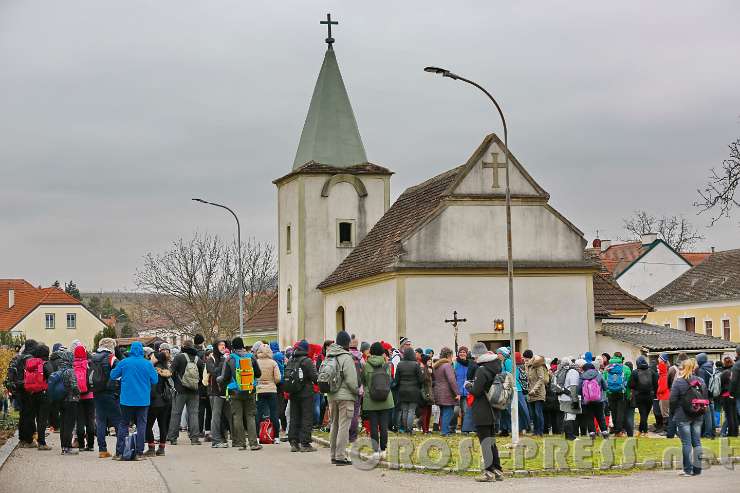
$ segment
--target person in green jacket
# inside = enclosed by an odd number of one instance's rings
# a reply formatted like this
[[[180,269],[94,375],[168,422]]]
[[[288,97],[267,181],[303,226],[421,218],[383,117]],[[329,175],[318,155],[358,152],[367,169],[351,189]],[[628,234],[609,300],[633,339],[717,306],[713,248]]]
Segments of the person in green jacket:
[[[394,402],[392,392],[390,392],[391,372],[388,356],[380,342],[374,342],[370,348],[370,355],[363,370],[363,384],[365,391],[362,407],[368,417],[370,424],[370,434],[376,458],[384,459],[388,438],[388,427],[391,411],[394,407]],[[374,372],[387,372],[387,379],[373,378]],[[378,393],[386,394],[384,400],[374,400],[373,396]]]
[[[621,354],[616,354],[609,359],[609,363],[602,373],[603,378],[607,384],[607,393],[608,404],[612,420],[613,433],[617,436],[625,436],[625,431],[626,415],[628,411],[629,395],[629,383],[631,375],[631,371],[629,367],[624,364],[624,360]],[[622,382],[620,390],[610,385],[609,373],[620,372],[622,373]],[[634,408],[631,409],[634,415]]]

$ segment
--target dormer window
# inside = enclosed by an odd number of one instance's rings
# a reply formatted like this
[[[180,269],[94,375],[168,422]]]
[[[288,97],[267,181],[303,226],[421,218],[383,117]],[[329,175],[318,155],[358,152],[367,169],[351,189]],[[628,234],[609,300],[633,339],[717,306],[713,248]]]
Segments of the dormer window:
[[[350,248],[355,246],[355,220],[346,220],[342,219],[337,221],[337,247],[342,248]]]

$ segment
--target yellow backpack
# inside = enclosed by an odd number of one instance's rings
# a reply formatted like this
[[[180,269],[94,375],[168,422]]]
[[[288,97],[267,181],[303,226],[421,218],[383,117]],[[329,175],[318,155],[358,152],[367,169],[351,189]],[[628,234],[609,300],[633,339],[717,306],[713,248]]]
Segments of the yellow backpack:
[[[229,384],[228,386],[229,390],[234,390],[244,392],[250,392],[255,390],[254,372],[251,355],[243,356],[239,356],[238,354],[232,353],[231,355],[235,362],[235,376]]]

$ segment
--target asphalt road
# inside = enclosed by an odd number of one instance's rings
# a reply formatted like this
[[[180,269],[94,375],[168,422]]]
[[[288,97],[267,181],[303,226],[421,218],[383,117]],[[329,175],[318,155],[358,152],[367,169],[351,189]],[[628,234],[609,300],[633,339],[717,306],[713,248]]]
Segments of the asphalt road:
[[[677,471],[641,473],[625,476],[582,476],[525,478],[509,479],[501,483],[489,484],[475,483],[472,478],[453,475],[421,474],[381,469],[362,471],[352,467],[338,467],[330,464],[328,450],[323,448],[314,453],[290,453],[287,444],[265,446],[263,450],[255,452],[232,449],[211,449],[209,445],[191,446],[184,435],[178,446],[167,446],[167,455],[138,462],[121,462],[97,458],[97,453],[82,453],[77,456],[60,456],[59,435],[53,434],[48,438],[53,451],[41,452],[34,449],[16,449],[0,471],[0,492],[17,493],[47,491],[57,493],[72,492],[79,493],[99,491],[151,493],[162,492],[243,491],[245,486],[261,492],[312,491],[340,491],[405,492],[464,487],[466,491],[515,491],[533,488],[550,493],[599,490],[613,489],[617,484],[620,492],[643,492],[647,489],[658,489],[672,493],[704,491],[734,491],[740,482],[740,470],[730,471],[716,465],[698,478],[680,478]],[[109,450],[113,450],[114,438],[109,438]]]

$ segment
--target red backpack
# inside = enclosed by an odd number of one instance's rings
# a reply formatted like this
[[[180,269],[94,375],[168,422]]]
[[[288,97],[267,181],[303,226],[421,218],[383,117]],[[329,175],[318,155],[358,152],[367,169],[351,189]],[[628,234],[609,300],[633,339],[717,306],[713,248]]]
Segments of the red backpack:
[[[259,438],[259,443],[264,444],[273,444],[275,437],[275,432],[274,428],[270,419],[265,419],[260,423]]]
[[[24,390],[29,393],[39,393],[47,390],[47,383],[44,377],[43,367],[45,362],[40,358],[34,358],[27,359],[24,372]]]
[[[75,359],[73,364],[74,368],[75,375],[77,379],[79,390],[81,394],[86,394],[88,391],[88,364],[87,360],[81,360]]]

